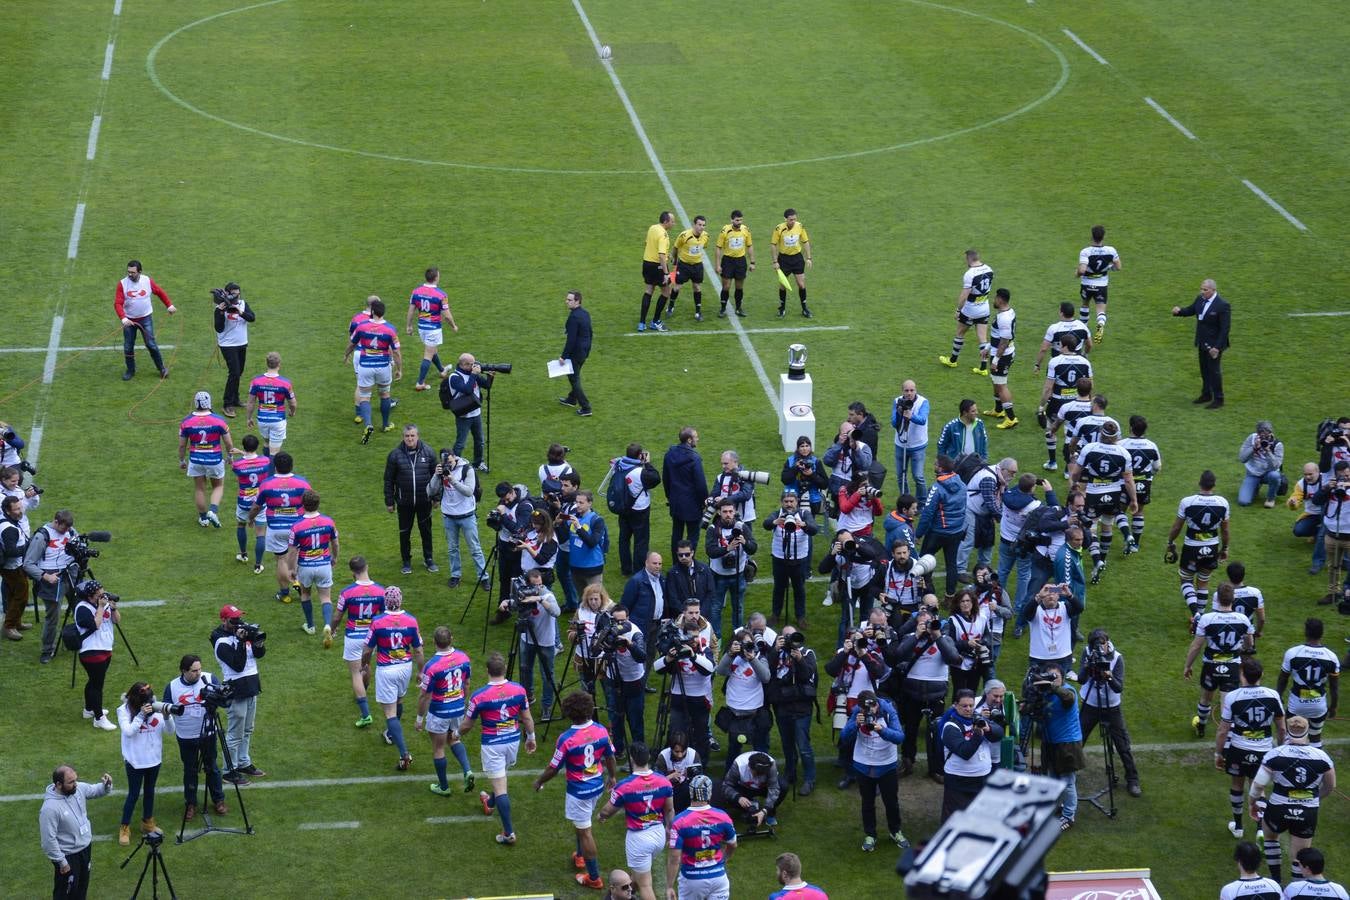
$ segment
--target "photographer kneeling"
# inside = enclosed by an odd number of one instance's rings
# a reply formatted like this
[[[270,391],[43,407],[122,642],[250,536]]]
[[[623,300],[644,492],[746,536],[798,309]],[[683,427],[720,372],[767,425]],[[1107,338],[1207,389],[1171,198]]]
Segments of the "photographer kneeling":
[[[876,797],[879,790],[886,811],[888,831],[892,840],[901,848],[907,848],[909,844],[902,831],[898,795],[897,763],[898,757],[897,746],[905,740],[895,708],[887,701],[868,689],[859,695],[856,710],[845,726],[840,740],[854,742],[852,765],[860,790],[862,819],[865,835],[862,850],[872,852],[876,845]]]
[[[207,778],[207,790],[216,815],[227,814],[221,774],[217,759],[217,735],[206,728],[207,717],[213,714],[206,705],[207,692],[214,689],[217,695],[222,691],[220,683],[209,673],[203,671],[201,658],[193,654],[187,654],[180,660],[180,675],[166,686],[163,696],[163,703],[179,705],[182,709],[174,726],[184,771],[185,820],[194,820],[197,809],[198,770],[205,767]]]
[[[1042,705],[1044,719],[1039,723],[1044,737],[1042,766],[1043,774],[1065,781],[1067,789],[1062,800],[1060,830],[1065,832],[1074,825],[1077,806],[1076,772],[1085,767],[1077,693],[1065,683],[1063,670],[1058,663],[1048,663],[1037,673],[1029,674],[1030,687],[1043,695],[1038,699],[1030,692],[1022,701],[1023,715],[1028,715],[1039,701]]]
[[[984,787],[985,782],[1000,755],[998,747],[1004,732],[1002,724],[981,715],[977,710],[977,695],[971,689],[960,689],[955,692],[955,703],[942,718],[939,736],[944,749],[944,786],[941,821],[945,822],[952,814],[969,806]]]
[[[514,612],[516,616],[515,629],[519,635],[520,657],[519,677],[529,696],[533,697],[534,669],[537,660],[541,669],[543,721],[547,721],[553,707],[554,693],[554,663],[558,642],[557,621],[562,612],[555,596],[544,584],[543,571],[533,567],[527,574],[512,580],[510,597],[498,604],[502,613]]]
[[[754,750],[767,754],[772,717],[765,701],[765,686],[770,680],[769,666],[766,657],[771,649],[760,634],[758,638],[748,629],[742,629],[733,636],[714,673],[727,677],[724,686],[725,703],[716,715],[715,724],[728,735],[727,764],[728,771],[748,740]]]
[[[222,777],[234,784],[248,784],[248,777],[265,777],[266,773],[252,764],[250,752],[251,738],[254,728],[257,697],[261,690],[256,661],[264,656],[266,635],[257,625],[243,622],[244,612],[234,605],[227,604],[220,609],[221,624],[210,635],[216,659],[220,663],[223,679],[231,698],[227,706],[227,728],[225,738],[227,761],[232,767]]]
[[[774,760],[767,752],[749,751],[735,757],[714,793],[714,800],[727,811],[733,812],[739,808],[756,828],[776,825],[776,811],[787,788]]]
[[[138,797],[143,793],[142,830],[144,834],[160,833],[154,818],[155,787],[162,761],[162,733],[174,729],[171,714],[181,714],[183,708],[155,701],[153,688],[147,682],[136,682],[129,688],[117,710],[122,735],[121,748],[128,779],[127,797],[124,801],[118,839],[121,846],[130,845],[130,822]]]
[[[1081,701],[1080,724],[1084,741],[1088,740],[1099,721],[1106,731],[1120,758],[1125,771],[1127,792],[1133,797],[1142,796],[1138,772],[1132,753],[1130,738],[1123,715],[1124,659],[1112,643],[1106,630],[1098,628],[1093,630],[1083,651],[1079,675]]]

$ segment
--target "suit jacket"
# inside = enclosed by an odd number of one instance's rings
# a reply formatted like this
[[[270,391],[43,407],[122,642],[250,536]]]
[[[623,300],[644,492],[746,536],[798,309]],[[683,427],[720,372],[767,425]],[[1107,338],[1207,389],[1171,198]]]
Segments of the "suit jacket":
[[[670,446],[663,459],[662,480],[672,519],[683,521],[698,521],[703,514],[704,502],[709,495],[708,488],[700,456],[694,448],[684,444],[678,444]]]
[[[1198,295],[1190,305],[1181,308],[1177,314],[1182,317],[1197,316],[1194,345],[1202,349],[1216,348],[1223,350],[1230,346],[1229,339],[1231,308],[1228,302],[1216,293],[1204,318],[1198,318],[1205,305],[1205,299]]]
[[[641,628],[654,620],[667,617],[663,609],[657,608],[656,596],[645,566],[627,580],[621,596],[620,605],[627,609],[631,620]],[[666,576],[662,574],[657,577],[662,589],[663,602],[668,593]]]
[[[572,361],[575,368],[579,368],[588,358],[592,344],[592,334],[591,319],[588,311],[580,306],[570,311],[565,325],[566,341],[561,357]]]

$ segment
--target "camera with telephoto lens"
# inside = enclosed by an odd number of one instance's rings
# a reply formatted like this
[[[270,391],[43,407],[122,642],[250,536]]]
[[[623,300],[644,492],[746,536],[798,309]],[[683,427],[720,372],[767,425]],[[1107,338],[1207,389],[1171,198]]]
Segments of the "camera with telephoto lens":
[[[717,498],[710,497],[705,500],[705,508],[699,523],[699,529],[704,530],[710,527],[717,514]]]
[[[880,496],[881,492],[881,488],[866,484],[859,488],[859,494],[862,498],[870,500]]]
[[[160,701],[151,701],[151,705],[154,711],[162,715],[170,715],[179,716],[183,715],[185,708],[184,704],[173,704]]]
[[[478,363],[481,372],[497,374],[509,374],[512,372],[513,364],[509,363],[500,364],[484,363]]]
[[[238,310],[242,308],[242,300],[238,286],[232,282],[224,287],[211,289],[210,293],[215,303],[225,305],[227,309]]]
[[[767,485],[770,481],[770,475],[767,471],[739,469],[735,471],[736,476],[742,480],[756,484]]]
[[[879,702],[875,699],[868,699],[860,702],[858,708],[863,716],[863,722],[861,727],[871,730],[875,729],[880,719],[880,707]]]
[[[590,643],[591,655],[596,657],[616,652],[621,642],[621,638],[627,631],[626,623],[617,621],[606,613],[597,616],[595,630]]]
[[[101,551],[89,546],[90,542],[103,543],[111,541],[111,533],[103,531],[95,531],[84,534],[80,534],[68,541],[65,547],[66,552],[81,569],[85,568],[90,560],[100,556]]]
[[[786,649],[801,649],[805,647],[806,643],[806,637],[804,633],[799,631],[795,631],[785,637],[785,645]]]
[[[911,411],[916,401],[912,398],[902,396],[898,402],[898,406],[901,411],[906,412]]]
[[[1018,705],[1022,717],[1043,721],[1048,717],[1050,696],[1053,688],[1053,680],[1047,671],[1038,666],[1031,665],[1025,677],[1022,688],[1022,695]]]
[[[228,683],[213,681],[203,683],[200,693],[200,697],[208,712],[213,712],[217,709],[228,704],[233,698],[233,687]]]
[[[775,518],[780,518],[784,520],[782,527],[785,534],[792,534],[797,530],[798,526],[796,519],[798,515],[796,512],[790,513],[785,509],[780,508],[779,512]]]
[[[977,715],[973,720],[973,726],[977,729],[983,730],[989,726],[989,721],[983,717]]]

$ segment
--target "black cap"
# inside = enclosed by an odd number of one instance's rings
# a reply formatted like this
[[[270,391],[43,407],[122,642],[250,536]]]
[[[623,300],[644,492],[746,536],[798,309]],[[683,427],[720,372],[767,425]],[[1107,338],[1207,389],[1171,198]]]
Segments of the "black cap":
[[[231,281],[225,285],[224,290],[227,292],[236,292],[240,291],[240,287],[238,283]]]

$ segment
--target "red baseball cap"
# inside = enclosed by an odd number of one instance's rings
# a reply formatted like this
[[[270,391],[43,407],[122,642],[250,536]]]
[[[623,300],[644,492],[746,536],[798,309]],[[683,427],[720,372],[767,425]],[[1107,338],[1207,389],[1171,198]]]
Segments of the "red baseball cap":
[[[245,614],[241,609],[231,604],[226,604],[221,608],[219,613],[221,620],[225,621],[243,618]]]

